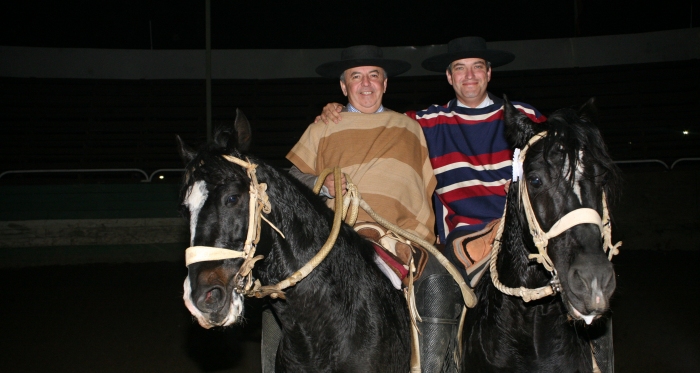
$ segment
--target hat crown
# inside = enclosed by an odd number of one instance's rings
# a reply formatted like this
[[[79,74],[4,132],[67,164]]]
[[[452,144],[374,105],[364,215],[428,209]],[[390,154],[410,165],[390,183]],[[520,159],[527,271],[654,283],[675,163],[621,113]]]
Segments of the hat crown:
[[[382,49],[378,47],[373,45],[359,45],[346,48],[341,53],[341,60],[346,61],[346,60],[363,59],[379,59],[383,58],[383,54]]]
[[[458,52],[465,51],[487,50],[485,38],[477,37],[463,37],[455,39],[451,40],[448,44],[448,53]]]

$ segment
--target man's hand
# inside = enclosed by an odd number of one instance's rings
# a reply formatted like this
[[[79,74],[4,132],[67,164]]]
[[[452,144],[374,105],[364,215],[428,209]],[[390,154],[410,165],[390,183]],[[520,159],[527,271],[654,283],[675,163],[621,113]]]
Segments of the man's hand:
[[[327,188],[329,193],[331,197],[335,198],[335,186],[334,175],[335,174],[331,173],[326,176],[326,177],[323,185]],[[342,172],[341,174],[341,180],[342,184],[341,185],[342,195],[344,196],[347,192],[347,184],[345,176]]]
[[[318,123],[321,119],[325,124],[329,124],[332,120],[336,124],[342,119],[339,113],[343,110],[343,105],[336,103],[328,103],[323,109],[322,114],[315,118],[314,123]]]

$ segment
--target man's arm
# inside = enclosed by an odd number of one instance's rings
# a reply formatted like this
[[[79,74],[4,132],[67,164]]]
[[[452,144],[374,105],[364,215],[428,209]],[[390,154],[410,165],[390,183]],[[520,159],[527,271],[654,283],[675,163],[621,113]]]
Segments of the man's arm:
[[[342,119],[340,113],[344,106],[338,103],[328,103],[323,109],[322,113],[316,117],[314,123],[316,123],[320,120],[327,124],[331,122],[338,123]]]
[[[289,171],[290,174],[307,186],[312,190],[317,181],[318,177],[312,174],[306,174],[299,170],[296,166],[292,166]],[[334,176],[331,172],[326,178],[319,194],[324,197],[329,198],[335,198],[335,189]],[[342,195],[345,195],[347,191],[347,185],[344,173],[341,177],[342,183],[341,187],[342,189]]]

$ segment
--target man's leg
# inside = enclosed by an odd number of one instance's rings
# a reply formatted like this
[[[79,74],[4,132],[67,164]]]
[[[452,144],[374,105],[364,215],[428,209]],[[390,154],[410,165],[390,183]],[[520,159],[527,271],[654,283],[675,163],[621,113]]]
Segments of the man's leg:
[[[457,368],[454,359],[459,321],[462,307],[461,292],[454,279],[434,257],[431,255],[420,278],[414,283],[417,309],[423,321],[418,323],[421,357],[422,373],[456,372]]]
[[[274,373],[275,371],[276,353],[282,336],[280,327],[277,320],[272,311],[269,307],[265,307],[262,314],[262,328],[261,349],[262,373]]]

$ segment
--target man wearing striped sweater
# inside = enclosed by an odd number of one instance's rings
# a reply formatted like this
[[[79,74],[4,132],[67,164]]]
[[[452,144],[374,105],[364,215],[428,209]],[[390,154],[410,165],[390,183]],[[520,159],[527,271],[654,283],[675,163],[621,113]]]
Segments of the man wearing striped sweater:
[[[423,129],[429,149],[430,158],[438,183],[433,199],[440,242],[446,244],[445,253],[457,266],[468,281],[475,282],[485,262],[484,258],[489,249],[493,222],[502,216],[506,198],[506,186],[512,176],[512,149],[505,137],[505,125],[503,117],[503,100],[486,91],[493,67],[502,66],[514,60],[515,56],[508,52],[486,48],[485,40],[478,37],[463,37],[448,42],[448,52],[424,60],[422,65],[426,70],[445,73],[449,84],[453,87],[457,97],[445,105],[433,105],[424,110],[407,112],[408,116],[417,120]],[[533,106],[513,101],[513,105],[535,122],[541,122],[546,119]]]

